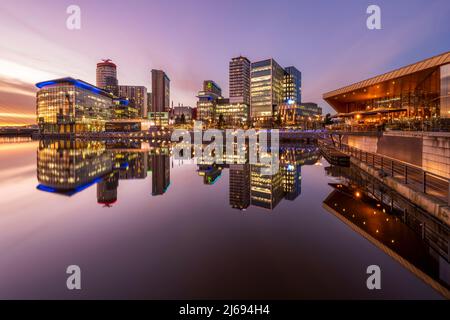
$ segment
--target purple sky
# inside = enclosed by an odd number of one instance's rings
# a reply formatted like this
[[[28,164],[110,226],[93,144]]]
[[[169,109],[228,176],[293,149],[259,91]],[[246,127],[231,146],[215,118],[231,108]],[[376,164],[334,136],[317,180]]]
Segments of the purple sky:
[[[56,77],[72,76],[95,84],[95,65],[102,58],[111,58],[117,64],[120,84],[143,85],[150,89],[150,69],[155,68],[165,70],[171,79],[171,101],[195,106],[197,92],[205,79],[216,80],[228,96],[228,63],[231,57],[242,54],[253,61],[273,57],[283,66],[295,65],[303,74],[303,102],[317,102],[329,113],[331,108],[321,99],[323,93],[337,88],[446,51],[450,50],[450,2],[446,0],[404,0],[375,1],[356,0],[336,1],[232,0],[223,1],[185,0],[39,0],[1,0],[0,5],[0,123],[33,122],[35,109],[34,83]],[[82,12],[82,28],[78,32],[66,29],[66,8],[72,4],[80,5]],[[366,25],[366,8],[371,4],[380,5],[382,12],[382,30],[367,30]]]

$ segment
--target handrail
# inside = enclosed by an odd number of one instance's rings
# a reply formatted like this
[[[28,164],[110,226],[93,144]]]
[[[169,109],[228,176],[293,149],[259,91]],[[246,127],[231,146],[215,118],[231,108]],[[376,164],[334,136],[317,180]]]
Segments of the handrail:
[[[410,185],[413,189],[417,189],[422,192],[434,198],[441,200],[450,205],[450,180],[437,174],[424,170],[419,166],[411,164],[387,156],[365,151],[342,143],[336,147],[341,151],[376,169],[380,169],[382,174],[389,176],[406,184]]]

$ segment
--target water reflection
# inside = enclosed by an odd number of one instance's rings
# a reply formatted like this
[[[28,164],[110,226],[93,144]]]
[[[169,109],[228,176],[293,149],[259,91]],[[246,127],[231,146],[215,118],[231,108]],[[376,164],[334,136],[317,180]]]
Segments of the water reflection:
[[[86,141],[62,140],[54,141],[42,140],[39,144],[37,155],[37,167],[38,190],[72,196],[97,183],[97,202],[107,207],[112,206],[118,199],[119,180],[146,179],[149,172],[151,172],[152,186],[152,196],[164,195],[168,190],[171,182],[170,177],[172,150],[170,146],[151,146],[143,142],[136,141],[126,142],[122,140],[118,141]],[[197,172],[205,185],[214,185],[222,175],[223,170],[229,170],[229,203],[231,207],[242,210],[247,209],[250,205],[262,208],[273,210],[283,198],[290,201],[295,200],[301,193],[301,166],[316,163],[320,157],[317,146],[313,145],[294,146],[284,145],[280,151],[280,168],[278,172],[272,175],[263,174],[263,169],[268,168],[269,164],[249,164],[248,148],[244,159],[239,159],[239,164],[206,163],[201,157],[197,162]],[[220,162],[226,162],[226,151]]]
[[[323,206],[352,229],[363,236],[446,297],[449,297],[450,278],[449,255],[449,228],[419,209],[360,170],[354,167],[343,168],[331,166],[324,169],[327,174],[338,182],[329,184],[333,191],[323,201]],[[97,202],[104,207],[114,206],[120,196],[118,188],[122,180],[143,180],[151,177],[151,196],[165,196],[170,193],[171,171],[175,163],[184,164],[182,160],[173,160],[171,145],[152,146],[144,142],[135,141],[131,142],[117,141],[110,142],[94,141],[40,141],[37,153],[37,168],[38,190],[68,196],[74,196],[86,189],[95,185],[97,189]],[[279,171],[271,176],[262,173],[267,164],[249,164],[248,154],[236,164],[218,163],[206,163],[203,158],[198,161],[187,161],[197,173],[191,186],[207,185],[211,189],[228,172],[228,202],[230,207],[237,210],[246,210],[252,207],[273,211],[282,201],[293,202],[302,194],[302,166],[319,164],[320,156],[317,146],[313,144],[293,145],[285,144],[280,147],[280,164]]]
[[[449,262],[450,248],[450,231],[448,227],[437,220],[364,172],[354,167],[346,168],[332,166],[325,169],[328,175],[339,178],[340,183],[330,183],[334,190],[324,201],[324,207],[354,230],[359,233],[446,297],[450,299],[450,266]]]

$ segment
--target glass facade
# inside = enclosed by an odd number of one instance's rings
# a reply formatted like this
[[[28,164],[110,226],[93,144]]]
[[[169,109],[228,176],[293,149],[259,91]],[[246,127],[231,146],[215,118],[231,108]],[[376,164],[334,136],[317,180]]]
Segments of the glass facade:
[[[341,121],[335,125],[335,129],[367,130],[382,130],[386,128],[393,130],[432,131],[446,131],[450,130],[449,86],[449,72],[450,52],[435,56],[401,68],[324,94],[324,99],[339,113],[335,116]]]
[[[213,81],[209,80],[205,80],[203,84],[203,91],[200,91],[197,96],[199,100],[197,103],[197,119],[204,122],[204,125],[209,125],[213,124],[216,118],[216,108],[219,100],[222,99],[222,91],[219,85]]]
[[[283,102],[285,95],[284,91],[285,77],[285,70],[273,59],[270,59],[253,63],[252,62],[251,77],[251,118],[257,123],[262,123],[273,120],[276,115],[277,117],[278,108]]]
[[[112,118],[112,107],[113,101],[111,96],[105,92],[100,90],[85,83],[73,79],[68,81],[54,82],[41,88],[37,94],[37,120],[42,133],[68,133],[97,132],[105,130],[105,122]]]
[[[230,101],[233,103],[242,103],[248,105],[250,104],[250,76],[251,62],[246,58],[241,56],[232,59],[229,65],[229,81]]]
[[[441,83],[440,90],[440,114],[442,118],[450,118],[450,64],[447,64],[440,67],[440,85]]]
[[[215,118],[216,123],[224,122],[222,124],[227,126],[240,127],[246,125],[249,119],[249,106],[245,104],[241,103],[230,103],[228,99],[223,99],[228,101],[225,103],[218,103],[216,107]]]
[[[291,67],[284,68],[286,72],[284,78],[284,102],[290,104],[294,103],[301,104],[301,72],[295,67],[291,66]]]
[[[131,105],[137,112],[137,114],[133,111],[132,117],[136,118],[142,118],[146,117],[148,112],[147,109],[148,102],[147,101],[147,88],[143,86],[124,86],[120,85],[119,88],[119,97],[123,97],[128,99]]]

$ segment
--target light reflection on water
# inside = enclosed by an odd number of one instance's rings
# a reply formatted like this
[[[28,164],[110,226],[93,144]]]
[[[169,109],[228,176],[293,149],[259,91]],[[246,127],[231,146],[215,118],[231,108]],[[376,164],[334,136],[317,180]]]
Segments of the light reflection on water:
[[[342,174],[333,177],[324,171],[329,165],[321,159],[316,145],[282,145],[280,171],[272,176],[261,175],[261,165],[239,164],[197,164],[193,161],[174,160],[169,145],[153,147],[141,142],[59,141],[41,141],[4,145],[0,155],[0,207],[4,208],[0,220],[0,298],[239,298],[435,298],[440,296],[423,278],[386,254],[378,244],[365,240],[355,228],[343,223],[323,207],[330,198],[346,201],[345,195],[338,195],[331,184],[341,181]],[[431,266],[422,269],[444,287],[449,272],[447,260],[434,253],[415,232],[409,232],[406,239],[419,244],[424,255],[415,264],[430,260]],[[75,295],[65,288],[65,268],[71,264],[79,264],[83,271],[83,291]],[[380,264],[383,274],[383,291],[373,292],[366,289],[366,267],[372,264]],[[440,233],[440,242],[448,241],[448,234]],[[362,201],[359,208],[377,205]],[[400,254],[404,251],[391,248]]]

